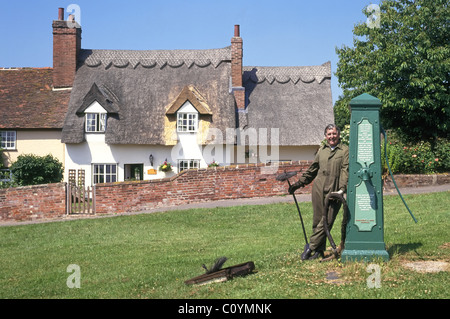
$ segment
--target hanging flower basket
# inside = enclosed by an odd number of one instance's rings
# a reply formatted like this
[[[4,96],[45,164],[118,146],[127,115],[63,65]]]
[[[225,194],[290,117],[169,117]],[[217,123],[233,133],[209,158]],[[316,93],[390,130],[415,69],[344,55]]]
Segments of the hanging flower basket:
[[[209,165],[208,163],[208,167],[216,167],[220,166],[219,163],[218,163],[215,161],[211,162]]]
[[[159,166],[159,170],[164,172],[168,172],[172,170],[172,164],[170,162],[164,161],[164,163]]]

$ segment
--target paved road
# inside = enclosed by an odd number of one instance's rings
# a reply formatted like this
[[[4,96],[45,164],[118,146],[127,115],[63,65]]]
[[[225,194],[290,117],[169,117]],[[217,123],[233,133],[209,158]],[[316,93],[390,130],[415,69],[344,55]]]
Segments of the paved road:
[[[293,198],[290,194],[285,196],[257,198],[250,198],[226,200],[189,204],[178,206],[156,208],[151,210],[129,213],[117,214],[111,215],[107,214],[103,215],[87,216],[71,216],[62,218],[31,221],[15,222],[4,222],[0,221],[0,226],[6,226],[23,225],[35,223],[55,222],[60,221],[66,221],[87,218],[103,218],[129,215],[133,215],[150,213],[166,211],[183,210],[197,208],[210,208],[236,206],[251,205],[261,205],[286,202],[291,203],[293,202]],[[401,195],[439,192],[443,192],[450,191],[450,184],[446,184],[442,185],[438,185],[420,187],[400,188]],[[296,198],[298,202],[304,202],[311,201],[311,194],[296,194]],[[397,190],[394,188],[389,190],[385,190],[383,194],[385,196],[389,196],[398,195]]]

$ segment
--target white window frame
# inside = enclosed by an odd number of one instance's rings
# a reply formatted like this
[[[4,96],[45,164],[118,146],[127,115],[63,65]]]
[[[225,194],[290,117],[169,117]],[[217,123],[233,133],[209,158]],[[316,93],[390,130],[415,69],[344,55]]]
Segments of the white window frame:
[[[104,132],[106,131],[107,113],[86,113],[85,116],[85,132],[90,133],[95,133]]]
[[[17,135],[16,131],[0,131],[0,148],[4,150],[16,150],[17,148]]]
[[[114,163],[94,163],[96,164],[92,164],[92,180],[93,184],[111,183],[116,182],[117,182],[118,170],[118,164]]]
[[[179,159],[178,162],[178,171],[180,172],[187,169],[191,169],[200,168],[200,160],[196,159]]]
[[[177,132],[197,132],[198,130],[198,113],[178,112],[177,115]]]

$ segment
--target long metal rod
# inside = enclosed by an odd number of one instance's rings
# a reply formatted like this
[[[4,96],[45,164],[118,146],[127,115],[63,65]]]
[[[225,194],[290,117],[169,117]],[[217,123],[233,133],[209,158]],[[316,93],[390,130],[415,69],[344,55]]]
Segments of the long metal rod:
[[[387,149],[387,137],[386,133],[382,127],[380,125],[381,133],[383,134],[384,138],[384,150],[386,159],[386,163],[393,182],[396,189],[399,195],[408,211],[415,223],[417,223],[417,220],[409,208],[402,195],[397,185],[390,167],[388,158]]]
[[[295,203],[296,204],[299,215],[301,222],[302,227],[304,236],[305,238],[305,243],[308,244],[308,242],[305,229],[304,224],[300,210],[295,194],[293,192],[292,196],[293,195]],[[288,180],[287,179],[289,187],[291,187],[290,181]]]

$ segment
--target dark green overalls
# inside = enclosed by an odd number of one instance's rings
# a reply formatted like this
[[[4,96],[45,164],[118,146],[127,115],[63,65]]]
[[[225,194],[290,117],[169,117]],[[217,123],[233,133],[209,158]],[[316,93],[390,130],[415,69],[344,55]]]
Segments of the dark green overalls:
[[[313,222],[313,233],[310,239],[310,249],[314,251],[324,251],[326,243],[326,234],[322,222],[323,212],[325,204],[325,200],[329,193],[341,190],[346,193],[348,178],[349,153],[349,147],[341,142],[332,150],[329,145],[322,145],[317,153],[313,163],[304,174],[300,177],[299,182],[305,185],[309,184],[314,180],[312,188]],[[331,201],[328,216],[328,220],[330,224],[330,231],[332,226],[342,204],[337,201]]]

